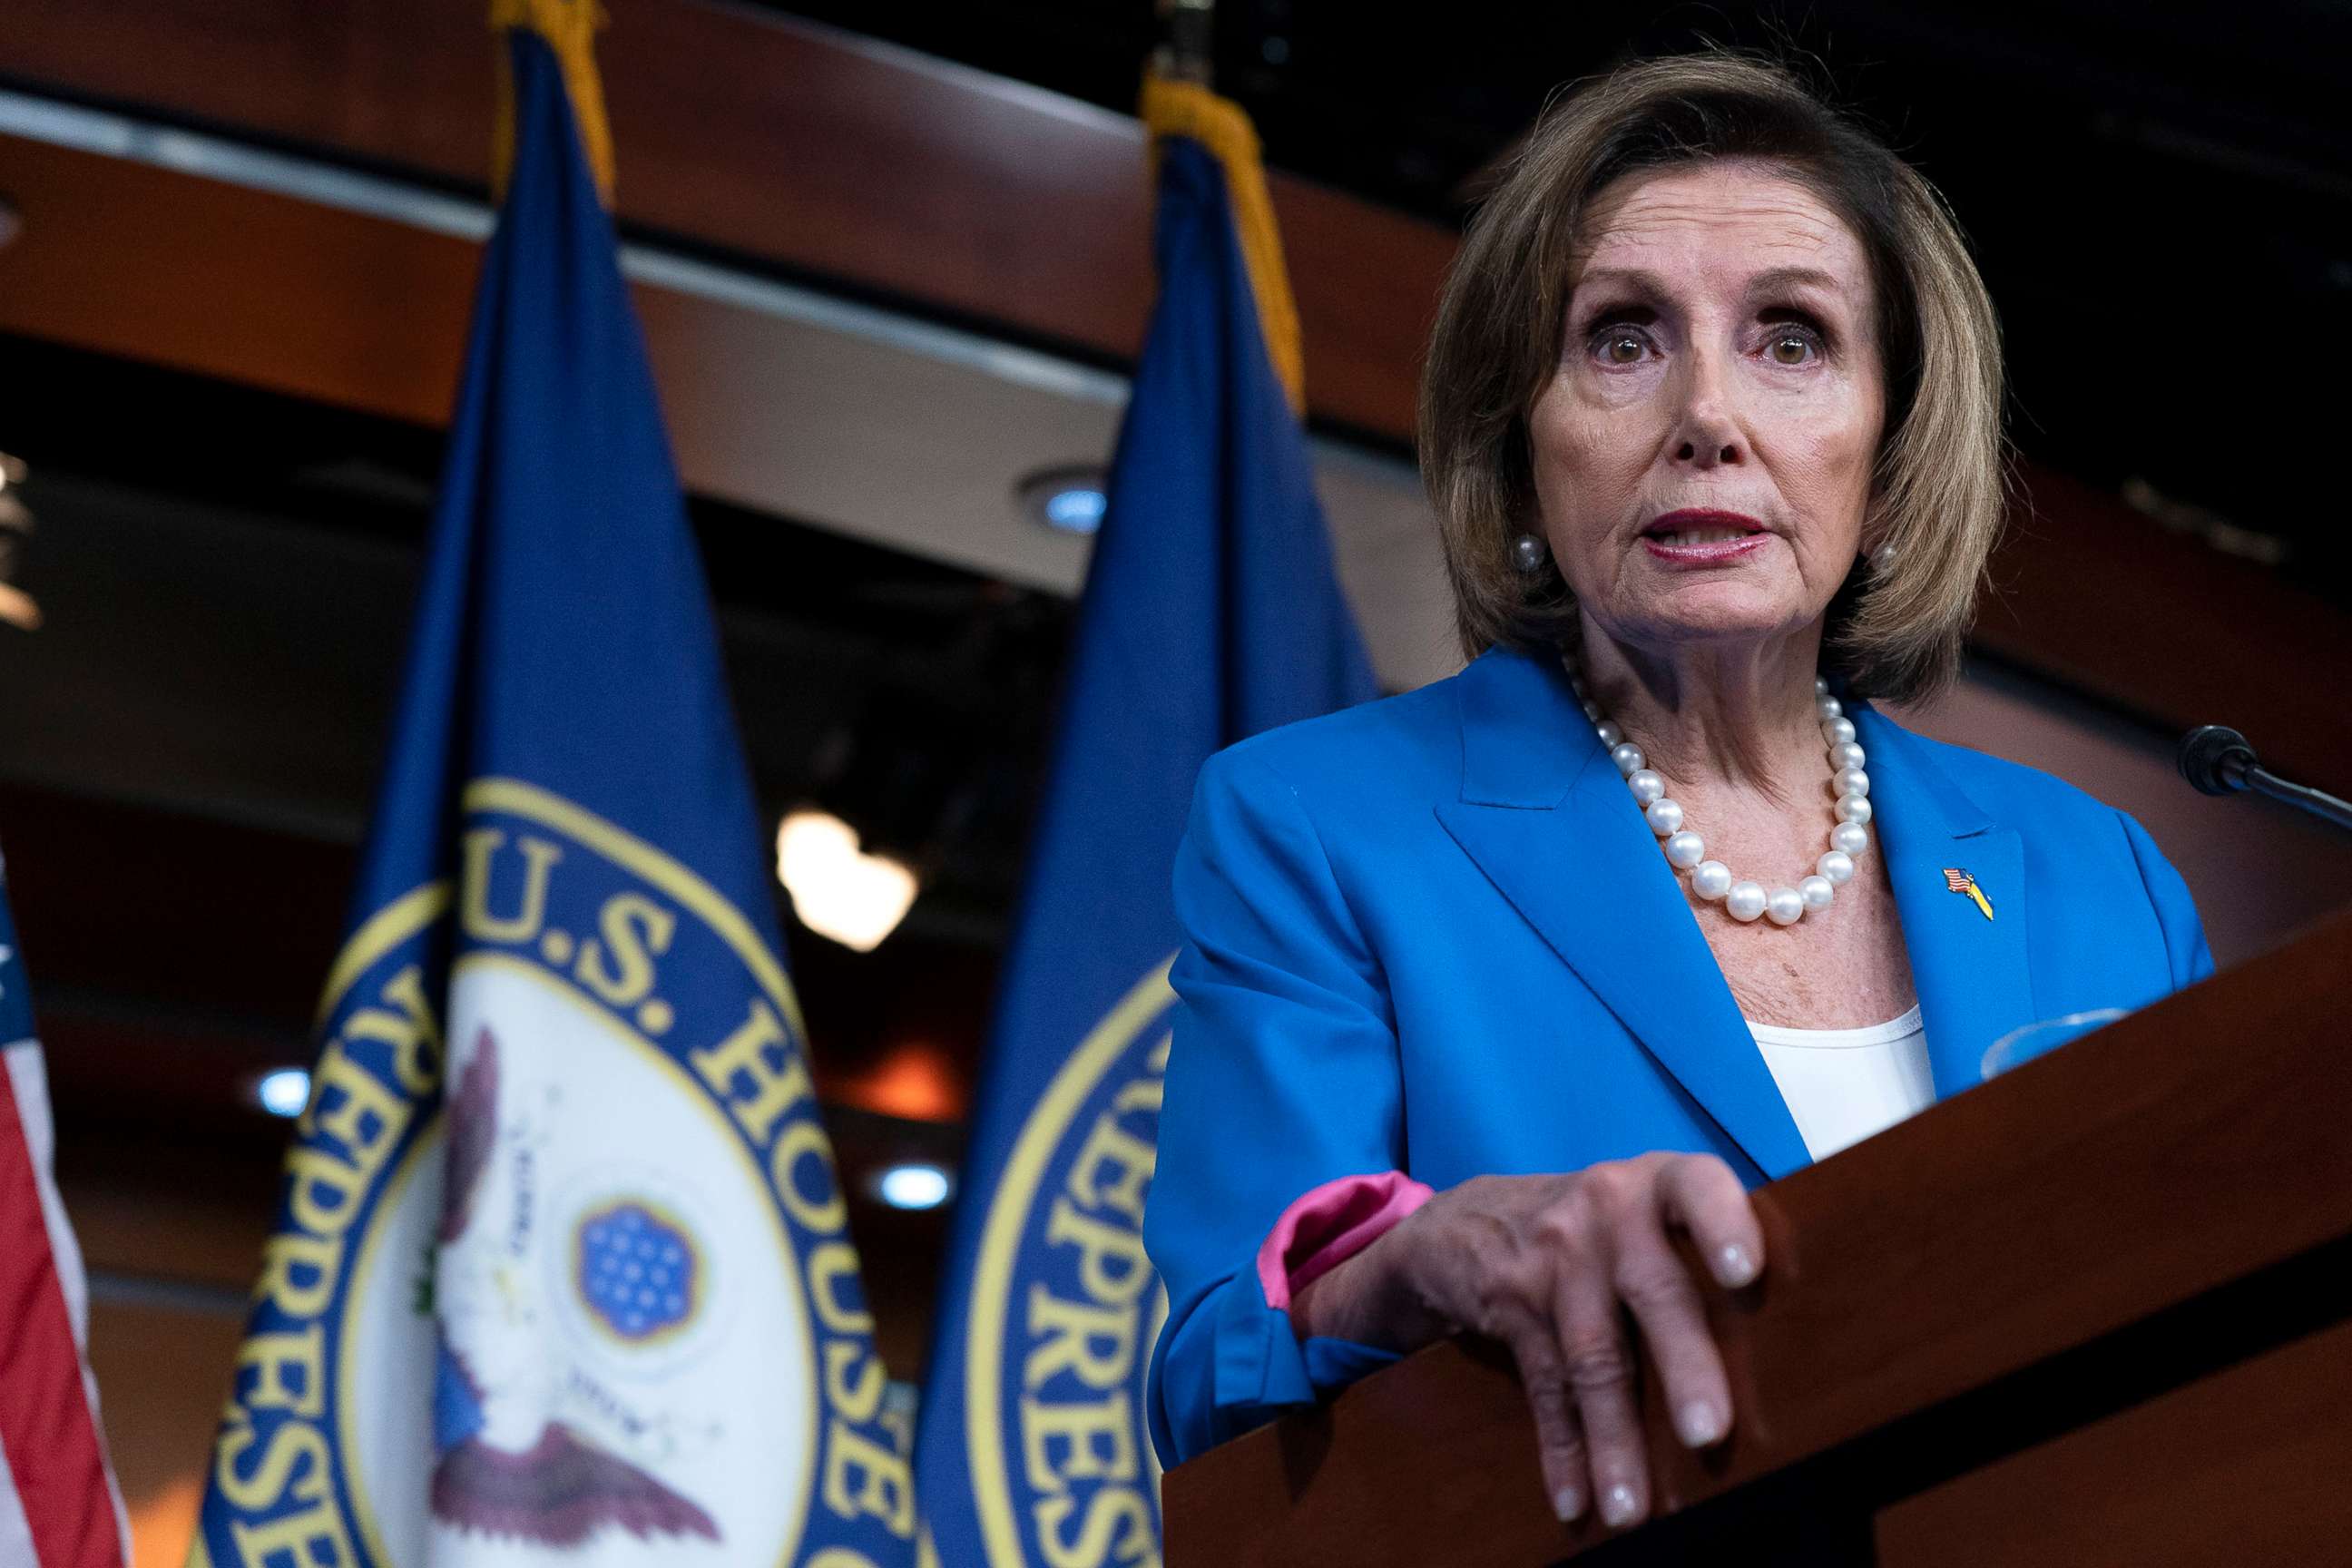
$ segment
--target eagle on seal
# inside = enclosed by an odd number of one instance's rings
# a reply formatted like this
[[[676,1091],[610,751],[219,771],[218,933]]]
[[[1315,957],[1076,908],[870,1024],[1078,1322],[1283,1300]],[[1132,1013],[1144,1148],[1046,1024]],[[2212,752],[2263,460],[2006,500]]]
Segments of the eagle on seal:
[[[446,1300],[436,1306],[435,1465],[429,1491],[434,1518],[463,1531],[555,1547],[575,1547],[608,1525],[641,1538],[698,1536],[717,1542],[719,1531],[709,1513],[642,1469],[549,1415],[557,1376],[533,1312],[493,1247],[467,1248],[498,1139],[499,1049],[486,1026],[446,1107],[446,1179],[438,1231],[444,1280],[457,1275],[476,1310],[449,1310]],[[476,1369],[493,1365],[507,1380],[489,1384]]]

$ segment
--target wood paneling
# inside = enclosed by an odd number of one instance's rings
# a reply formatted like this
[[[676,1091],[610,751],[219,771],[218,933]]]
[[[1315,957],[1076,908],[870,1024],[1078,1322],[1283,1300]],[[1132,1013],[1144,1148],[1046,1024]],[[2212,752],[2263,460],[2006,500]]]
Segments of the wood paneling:
[[[1976,641],[2018,664],[2178,730],[2216,721],[2242,729],[2267,763],[2304,781],[2352,795],[2352,724],[2346,723],[2340,680],[2352,670],[2352,617],[2268,567],[2224,555],[2130,511],[2119,500],[2046,468],[2029,468],[2010,533],[1992,564],[1993,589],[1983,600]]]
[[[1150,301],[1149,195],[1141,132],[1135,120],[828,30],[698,0],[637,0],[614,8],[598,50],[618,150],[618,216],[627,223],[1118,361],[1139,346]],[[493,102],[490,45],[478,0],[218,0],[198,8],[160,0],[115,0],[100,17],[76,0],[15,0],[0,16],[0,69],[21,81],[422,174],[464,189],[484,185]],[[1318,416],[1398,439],[1409,433],[1421,340],[1454,241],[1448,231],[1276,174],[1270,182],[1301,309],[1311,405]]]
[[[1944,1485],[1885,1510],[1877,1521],[1876,1545],[1882,1568],[2043,1568],[2047,1565],[2126,1563],[2137,1568],[2302,1568],[2338,1558],[2352,1529],[2352,1325],[2340,1325]]]
[[[133,1538],[132,1568],[178,1568],[186,1559],[242,1326],[240,1318],[134,1300],[101,1300],[92,1306],[89,1354],[97,1376],[112,1466],[131,1518]]]
[[[25,236],[0,254],[0,329],[437,427],[449,418],[480,249],[461,239],[136,163],[0,135],[0,184],[25,216]]]

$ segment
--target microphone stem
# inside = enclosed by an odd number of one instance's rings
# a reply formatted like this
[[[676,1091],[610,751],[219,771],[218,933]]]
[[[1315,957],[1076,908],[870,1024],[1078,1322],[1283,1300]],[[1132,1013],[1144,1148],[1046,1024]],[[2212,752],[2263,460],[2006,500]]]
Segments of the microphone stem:
[[[2242,770],[2245,785],[2273,799],[2296,806],[2340,827],[2352,831],[2352,804],[2318,790],[2283,779],[2256,765]]]

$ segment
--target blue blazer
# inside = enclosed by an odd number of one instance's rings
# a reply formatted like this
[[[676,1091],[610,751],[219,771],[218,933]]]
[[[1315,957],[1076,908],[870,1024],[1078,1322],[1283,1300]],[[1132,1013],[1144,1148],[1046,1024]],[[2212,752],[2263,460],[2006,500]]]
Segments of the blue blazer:
[[[1202,771],[1174,873],[1174,902],[1188,939],[1171,974],[1179,997],[1145,1238],[1171,1300],[1151,1369],[1151,1427],[1163,1461],[1173,1464],[1393,1358],[1370,1347],[1294,1337],[1286,1314],[1268,1307],[1254,1265],[1261,1240],[1295,1197],[1340,1175],[1401,1170],[1441,1190],[1479,1174],[1561,1172],[1659,1149],[1717,1153],[1752,1186],[1809,1163],[1808,1153],[1675,876],[1554,659],[1497,649],[1423,689],[1263,734],[1215,755]],[[1873,853],[1885,855],[1916,984],[1938,1098],[1976,1084],[1986,1047],[2015,1026],[2082,1009],[2139,1006],[2210,973],[2211,960],[2187,888],[2137,823],[2048,774],[1912,734],[1858,701],[1850,710],[1873,781]],[[1994,916],[1948,889],[1947,868],[1972,873]]]

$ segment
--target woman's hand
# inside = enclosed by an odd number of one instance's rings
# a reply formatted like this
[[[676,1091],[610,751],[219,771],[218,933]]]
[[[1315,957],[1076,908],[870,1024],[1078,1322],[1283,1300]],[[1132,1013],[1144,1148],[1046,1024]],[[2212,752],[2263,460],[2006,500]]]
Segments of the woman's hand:
[[[1645,1517],[1651,1498],[1632,1355],[1620,1308],[1628,1309],[1663,1384],[1679,1436],[1692,1448],[1713,1445],[1730,1430],[1727,1377],[1706,1322],[1698,1287],[1668,1242],[1669,1228],[1687,1230],[1717,1284],[1735,1289],[1753,1281],[1763,1264],[1762,1236],[1746,1192],[1729,1168],[1716,1157],[1658,1152],[1559,1175],[1478,1178],[1439,1194],[1367,1248],[1300,1290],[1290,1310],[1296,1331],[1408,1351],[1458,1331],[1499,1340],[1513,1352],[1534,1414],[1545,1484],[1561,1520],[1576,1519],[1596,1497],[1605,1523],[1622,1529]]]

